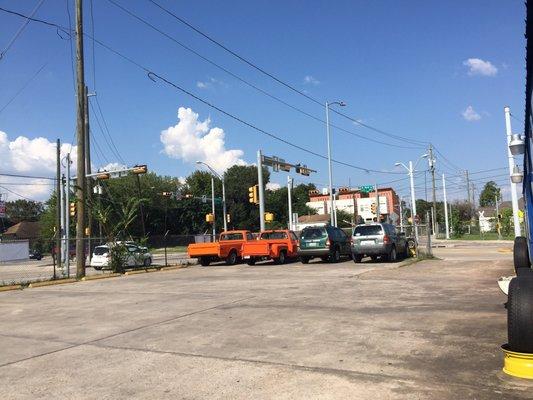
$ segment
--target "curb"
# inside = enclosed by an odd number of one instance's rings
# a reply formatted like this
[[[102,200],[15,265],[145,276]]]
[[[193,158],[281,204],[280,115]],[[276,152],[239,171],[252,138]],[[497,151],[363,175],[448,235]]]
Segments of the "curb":
[[[66,279],[53,280],[49,281],[37,282],[29,283],[28,288],[57,285],[76,282],[78,281],[74,278],[70,278]]]
[[[1,286],[0,288],[0,292],[15,290],[22,290],[22,286],[20,284],[18,285]]]
[[[81,277],[81,281],[87,281],[105,279],[109,278],[118,277],[122,275],[118,273],[109,273],[111,274],[94,275],[86,276],[82,278]]]

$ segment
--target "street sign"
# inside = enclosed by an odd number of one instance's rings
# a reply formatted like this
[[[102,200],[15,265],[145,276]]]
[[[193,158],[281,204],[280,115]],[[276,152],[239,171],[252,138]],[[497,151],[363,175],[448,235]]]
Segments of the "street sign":
[[[363,193],[369,193],[375,190],[374,186],[372,185],[362,185],[364,186],[360,186],[360,191]]]
[[[206,195],[202,195],[202,203],[207,203],[207,196]]]

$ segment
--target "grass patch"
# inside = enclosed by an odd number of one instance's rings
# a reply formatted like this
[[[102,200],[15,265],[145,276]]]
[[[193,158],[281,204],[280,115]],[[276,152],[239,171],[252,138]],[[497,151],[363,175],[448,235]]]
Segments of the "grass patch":
[[[465,234],[461,236],[455,236],[450,239],[453,240],[498,240],[498,234],[494,232],[487,232],[489,233],[479,234]],[[514,240],[514,236],[502,236],[502,240],[507,240],[512,241]]]
[[[167,253],[174,252],[184,253],[187,252],[187,246],[174,246],[172,247],[167,247]],[[164,254],[165,250],[164,248],[154,248],[149,250],[153,254]]]

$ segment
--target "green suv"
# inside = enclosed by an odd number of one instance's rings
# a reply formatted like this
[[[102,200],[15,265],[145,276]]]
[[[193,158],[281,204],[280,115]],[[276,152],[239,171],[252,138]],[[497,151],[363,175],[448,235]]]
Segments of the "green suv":
[[[298,254],[303,264],[307,264],[313,258],[319,257],[324,261],[339,262],[342,256],[346,256],[351,257],[351,239],[342,229],[328,225],[323,226],[313,226],[304,228],[301,232],[299,242]]]

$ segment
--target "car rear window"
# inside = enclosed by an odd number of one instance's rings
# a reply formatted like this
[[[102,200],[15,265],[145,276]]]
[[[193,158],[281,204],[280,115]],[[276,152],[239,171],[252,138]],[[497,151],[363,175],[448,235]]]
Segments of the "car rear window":
[[[286,232],[264,232],[266,233],[262,233],[260,237],[262,239],[287,239],[287,235]]]
[[[301,239],[316,239],[321,238],[327,236],[327,233],[325,228],[306,228],[302,231],[301,235]]]
[[[364,226],[359,226],[355,227],[354,231],[353,236],[364,236],[379,235],[383,233],[382,228],[380,225],[362,225]]]
[[[243,234],[241,233],[231,233],[227,234],[222,234],[220,237],[220,241],[239,240],[243,240]]]
[[[109,248],[107,247],[95,247],[93,253],[95,255],[102,255],[109,252]]]

